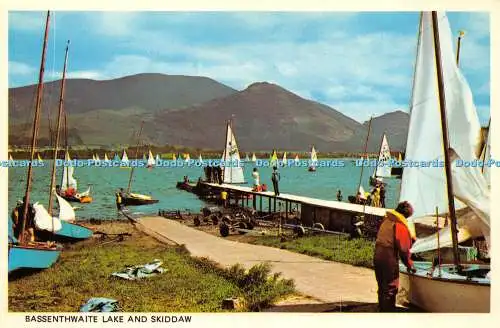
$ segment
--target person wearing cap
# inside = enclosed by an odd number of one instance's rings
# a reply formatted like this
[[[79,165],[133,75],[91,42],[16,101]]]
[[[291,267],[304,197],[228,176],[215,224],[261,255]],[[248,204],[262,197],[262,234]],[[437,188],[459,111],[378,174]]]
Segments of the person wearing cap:
[[[396,210],[388,210],[378,231],[375,245],[374,262],[375,274],[378,286],[378,304],[380,312],[394,312],[396,308],[396,296],[398,292],[399,284],[399,259],[405,264],[409,272],[415,272],[410,251],[412,243],[415,238],[414,230],[409,227],[407,219],[413,214],[413,208],[409,202],[405,201],[398,204]]]

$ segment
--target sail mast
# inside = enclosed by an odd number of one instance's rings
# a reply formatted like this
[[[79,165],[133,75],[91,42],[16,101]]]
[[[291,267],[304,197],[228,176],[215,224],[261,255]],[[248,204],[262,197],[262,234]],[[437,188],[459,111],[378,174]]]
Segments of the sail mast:
[[[50,15],[50,11],[47,11],[47,15],[46,20],[41,62],[39,74],[39,79],[37,88],[36,103],[33,126],[32,129],[32,138],[30,156],[30,160],[28,168],[27,179],[23,209],[23,214],[21,222],[20,233],[18,237],[20,243],[24,243],[24,234],[28,212],[28,205],[30,201],[30,195],[32,180],[32,163],[34,159],[40,114],[42,101],[43,85],[43,78],[45,66],[45,59],[47,42],[49,29]]]
[[[362,156],[366,157],[367,153],[367,146],[371,128],[372,118],[374,117],[370,117],[367,136],[365,140],[364,151],[364,155]],[[361,185],[363,173],[364,166],[362,162],[361,165],[361,171],[359,180],[357,188],[355,194],[357,195],[359,191],[359,189]]]
[[[463,31],[459,31],[459,35],[457,41],[457,46],[456,61],[458,67],[459,65],[460,54],[461,44],[461,40],[465,34]]]
[[[138,153],[139,153],[140,139],[144,123],[144,121],[142,121],[138,136],[137,146],[136,148],[135,157],[133,158],[137,159]],[[132,164],[130,175],[127,189],[127,193],[130,193],[131,186],[133,174],[134,168],[134,167]]]
[[[457,234],[458,234],[454,200],[452,179],[451,172],[451,164],[449,154],[449,143],[446,110],[446,102],[444,88],[444,82],[442,68],[438,20],[436,11],[432,11],[432,22],[434,38],[434,45],[436,65],[438,87],[439,105],[440,109],[443,144],[445,164],[446,181],[448,201],[448,207],[451,221],[452,239],[453,247],[454,263],[458,270],[460,270],[460,259],[458,249],[458,241]]]
[[[56,163],[58,155],[59,140],[60,136],[61,117],[63,113],[64,94],[65,86],[65,82],[67,62],[68,57],[69,45],[70,41],[68,39],[65,53],[65,57],[62,77],[60,94],[59,109],[56,130],[56,136],[54,152],[54,161],[52,167],[51,183],[50,184],[49,197],[48,212],[50,216],[52,214],[53,200],[53,193],[55,181],[56,171]]]
[[[491,122],[491,116],[489,120],[489,121],[486,135],[484,143],[484,150],[483,155],[481,161],[482,159],[483,164],[481,168],[481,173],[484,173],[484,169],[486,165],[485,165],[484,161],[485,161],[488,149],[488,144],[489,140],[490,132],[489,133]]]

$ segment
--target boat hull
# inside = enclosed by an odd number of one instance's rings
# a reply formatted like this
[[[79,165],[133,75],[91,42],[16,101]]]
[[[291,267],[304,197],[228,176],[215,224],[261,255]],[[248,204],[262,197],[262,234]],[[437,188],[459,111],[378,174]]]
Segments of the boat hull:
[[[92,230],[76,223],[72,223],[64,221],[61,221],[62,228],[58,231],[54,233],[47,231],[37,231],[37,236],[38,240],[45,241],[49,240],[59,242],[74,242],[84,240],[90,238],[93,234]]]
[[[145,199],[130,197],[122,197],[121,202],[122,205],[127,206],[136,206],[147,205],[157,203],[159,202],[159,200],[153,199]]]
[[[416,274],[408,274],[405,267],[400,264],[400,296],[406,298],[408,302],[425,311],[436,313],[490,313],[490,284],[488,279],[474,279],[468,280],[462,277],[457,279],[455,274],[446,274],[443,266],[443,275],[438,277],[436,268],[432,277],[428,275],[431,265],[429,262],[428,266],[429,270],[417,269]],[[415,266],[418,267],[418,263],[416,262]]]
[[[39,270],[49,268],[56,262],[60,255],[61,251],[53,246],[53,248],[36,246],[31,246],[9,245],[8,262],[8,269],[9,274],[16,271],[25,270]]]
[[[84,203],[90,203],[93,201],[92,197],[88,196],[84,196],[79,198],[74,196],[66,197],[68,196],[60,196],[63,198],[67,201],[69,202]]]

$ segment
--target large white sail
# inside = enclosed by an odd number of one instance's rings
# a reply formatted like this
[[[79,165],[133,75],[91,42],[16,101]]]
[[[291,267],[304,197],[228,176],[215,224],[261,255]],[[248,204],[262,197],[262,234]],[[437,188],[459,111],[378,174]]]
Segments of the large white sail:
[[[227,127],[227,132],[226,136],[225,147],[223,155],[223,160],[225,161],[225,165],[223,171],[223,183],[243,183],[245,182],[243,173],[243,169],[240,164],[240,157],[238,148],[236,140],[231,128],[230,124],[228,122]]]
[[[252,162],[256,162],[257,159],[255,153],[253,153],[252,158]]]
[[[375,169],[374,173],[374,177],[376,178],[381,177],[391,177],[391,168],[389,164],[390,164],[391,157],[389,145],[387,139],[386,135],[384,132],[378,158],[376,171]]]
[[[415,161],[429,161],[431,166],[405,167],[403,173],[400,200],[407,200],[413,205],[414,214],[408,221],[417,223],[419,219],[435,215],[436,206],[439,212],[448,212],[448,201],[446,191],[446,179],[444,166],[432,166],[432,161],[444,161],[444,153],[442,141],[442,132],[437,83],[433,32],[431,12],[422,14],[422,19],[411,106],[411,112],[405,159]],[[480,231],[488,240],[489,236],[489,192],[484,178],[478,168],[464,168],[457,167],[458,160],[471,161],[477,158],[477,150],[480,140],[480,125],[470,89],[465,79],[457,66],[452,42],[453,38],[447,18],[444,13],[438,13],[443,75],[446,104],[449,140],[454,162],[451,163],[456,210],[463,209],[467,206],[474,211],[460,211],[460,213],[468,212],[467,221],[457,217],[463,236],[466,230],[475,238]],[[429,250],[437,248],[435,235],[429,238],[417,240],[414,245],[412,251],[425,249]]]
[[[44,230],[54,232],[61,230],[62,226],[61,221],[57,218],[50,215],[43,205],[36,202],[33,206],[34,212],[35,210],[35,215],[34,219],[35,227],[39,230]]]
[[[66,152],[65,157],[66,165],[64,165],[63,170],[61,185],[61,191],[64,192],[69,188],[73,188],[76,192],[77,188],[77,182],[75,178],[73,176],[74,172],[74,168],[70,163],[71,159],[69,153],[70,152]]]

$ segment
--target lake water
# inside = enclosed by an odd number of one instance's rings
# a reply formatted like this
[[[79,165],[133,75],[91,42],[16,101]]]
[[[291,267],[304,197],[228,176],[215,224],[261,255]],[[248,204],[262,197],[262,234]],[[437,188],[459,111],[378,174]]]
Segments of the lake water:
[[[159,200],[159,203],[145,206],[130,207],[132,213],[157,213],[159,209],[170,210],[183,210],[198,211],[206,205],[193,194],[176,188],[177,181],[182,181],[184,175],[188,175],[191,181],[195,181],[204,174],[201,167],[158,167],[151,170],[144,168],[135,168],[132,188],[132,192],[150,195]],[[336,200],[336,193],[338,189],[342,190],[344,202],[348,195],[354,195],[359,181],[361,167],[356,166],[354,159],[336,159],[344,162],[344,167],[318,167],[316,172],[308,172],[306,167],[283,167],[279,170],[281,175],[280,192],[312,197],[327,200]],[[91,183],[93,202],[88,204],[71,203],[82,208],[77,211],[77,218],[116,218],[115,192],[121,187],[126,189],[129,179],[130,169],[118,168],[104,168],[84,166],[75,168],[74,176],[78,182],[78,190],[83,192]],[[46,159],[44,167],[34,167],[31,202],[40,202],[46,206],[48,202],[48,192],[50,183],[51,161]],[[10,167],[9,171],[8,202],[9,210],[13,209],[17,200],[23,197],[26,185],[26,179],[27,167]],[[395,206],[399,197],[400,179],[386,179],[387,186],[386,199],[387,208]],[[272,168],[259,166],[260,180],[268,185],[269,190],[272,190],[271,174]],[[366,191],[370,190],[368,180],[373,171],[373,167],[364,167],[362,184]],[[244,163],[244,173],[248,186],[252,184],[251,172],[256,163]],[[60,184],[62,167],[57,167],[57,184]]]

